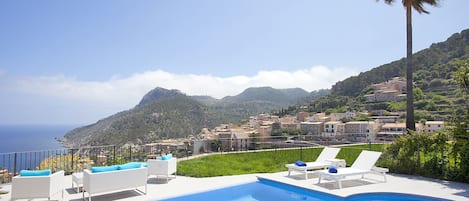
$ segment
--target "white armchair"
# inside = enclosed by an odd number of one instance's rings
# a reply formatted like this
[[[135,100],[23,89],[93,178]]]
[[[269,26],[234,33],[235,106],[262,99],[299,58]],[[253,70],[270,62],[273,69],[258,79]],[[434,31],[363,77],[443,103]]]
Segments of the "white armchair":
[[[12,178],[11,200],[13,201],[17,199],[47,198],[50,200],[52,196],[57,193],[62,192],[62,199],[63,201],[64,189],[64,182],[65,177],[64,175],[64,171],[59,171],[55,173],[47,176],[16,176]]]
[[[152,175],[159,176],[165,176],[168,182],[171,175],[172,175],[176,176],[177,166],[177,160],[176,158],[172,158],[168,160],[155,159],[151,159],[147,161],[148,167],[148,176]]]

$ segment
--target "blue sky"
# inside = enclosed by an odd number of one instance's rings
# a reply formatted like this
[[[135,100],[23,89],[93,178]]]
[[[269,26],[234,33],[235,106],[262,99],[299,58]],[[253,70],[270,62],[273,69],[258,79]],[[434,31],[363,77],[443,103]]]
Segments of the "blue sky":
[[[401,58],[405,56],[405,11],[399,0],[391,7],[382,1],[368,0],[355,1],[345,0],[313,1],[301,0],[234,0],[126,1],[114,0],[88,1],[6,0],[0,2],[0,112],[0,124],[89,124],[114,113],[134,107],[144,94],[156,86],[179,89],[190,95],[208,95],[219,98],[240,93],[247,87],[270,86],[277,88],[299,87],[309,91],[331,87],[335,82]],[[443,41],[452,34],[469,28],[467,12],[469,0],[443,0],[438,8],[427,7],[431,15],[414,14],[414,52],[428,47],[433,43]]]

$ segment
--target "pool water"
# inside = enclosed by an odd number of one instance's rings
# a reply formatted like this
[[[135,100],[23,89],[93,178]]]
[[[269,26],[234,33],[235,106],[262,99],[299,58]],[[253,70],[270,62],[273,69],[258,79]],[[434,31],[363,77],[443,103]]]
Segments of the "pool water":
[[[365,201],[396,201],[398,200],[411,201],[446,200],[444,199],[424,196],[396,193],[370,193],[358,194],[346,197],[342,197],[325,193],[302,188],[276,182],[265,179],[259,178],[259,181],[224,188],[205,192],[176,197],[163,200],[161,201]]]

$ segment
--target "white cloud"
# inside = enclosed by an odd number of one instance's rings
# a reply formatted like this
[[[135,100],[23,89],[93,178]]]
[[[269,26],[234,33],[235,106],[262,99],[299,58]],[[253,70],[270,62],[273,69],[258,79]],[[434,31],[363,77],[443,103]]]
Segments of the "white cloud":
[[[90,123],[121,111],[129,109],[136,105],[147,92],[156,87],[161,87],[169,89],[177,89],[189,95],[208,95],[216,98],[220,98],[230,95],[237,95],[247,88],[252,87],[270,86],[274,88],[293,88],[298,87],[310,91],[320,89],[329,88],[338,81],[358,73],[346,68],[328,68],[324,66],[317,66],[291,72],[286,71],[272,70],[261,71],[252,76],[241,76],[221,77],[210,75],[184,74],[176,74],[160,70],[137,73],[127,77],[115,76],[106,81],[86,81],[64,75],[33,77],[13,77],[0,71],[0,93],[5,97],[0,103],[0,109],[6,113],[0,116],[0,122],[43,123]],[[47,118],[43,118],[46,113]]]
[[[57,97],[66,100],[77,102],[95,103],[98,108],[100,104],[111,104],[118,108],[128,109],[137,104],[144,94],[156,87],[161,87],[169,89],[177,89],[189,95],[208,95],[217,98],[221,98],[225,96],[238,94],[248,87],[253,87],[270,86],[274,88],[293,88],[298,87],[310,91],[320,89],[329,88],[336,82],[357,73],[345,68],[337,68],[333,69],[322,66],[316,66],[306,69],[299,70],[291,72],[275,70],[269,71],[261,71],[253,76],[245,76],[219,77],[211,75],[181,74],[175,74],[160,70],[137,73],[128,77],[114,77],[107,81],[84,81],[71,77],[62,76],[32,77],[18,79],[14,87],[18,90],[26,93],[44,96]]]

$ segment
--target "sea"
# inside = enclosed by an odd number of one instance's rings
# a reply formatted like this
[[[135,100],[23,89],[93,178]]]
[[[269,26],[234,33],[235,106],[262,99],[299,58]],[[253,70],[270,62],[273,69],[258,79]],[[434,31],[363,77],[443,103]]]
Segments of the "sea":
[[[62,148],[62,144],[55,139],[61,137],[69,131],[78,126],[64,125],[0,125],[0,153],[11,152],[39,151],[53,149],[57,149]]]
[[[51,150],[55,150],[64,149],[63,145],[55,139],[62,137],[69,131],[77,127],[78,126],[66,125],[0,125],[0,168],[6,168],[12,171],[13,166],[13,157],[15,153],[23,159],[25,156],[30,155],[31,152],[43,152]],[[29,157],[27,166],[23,162],[24,169],[31,169],[38,165],[45,156],[40,156],[30,159]]]

